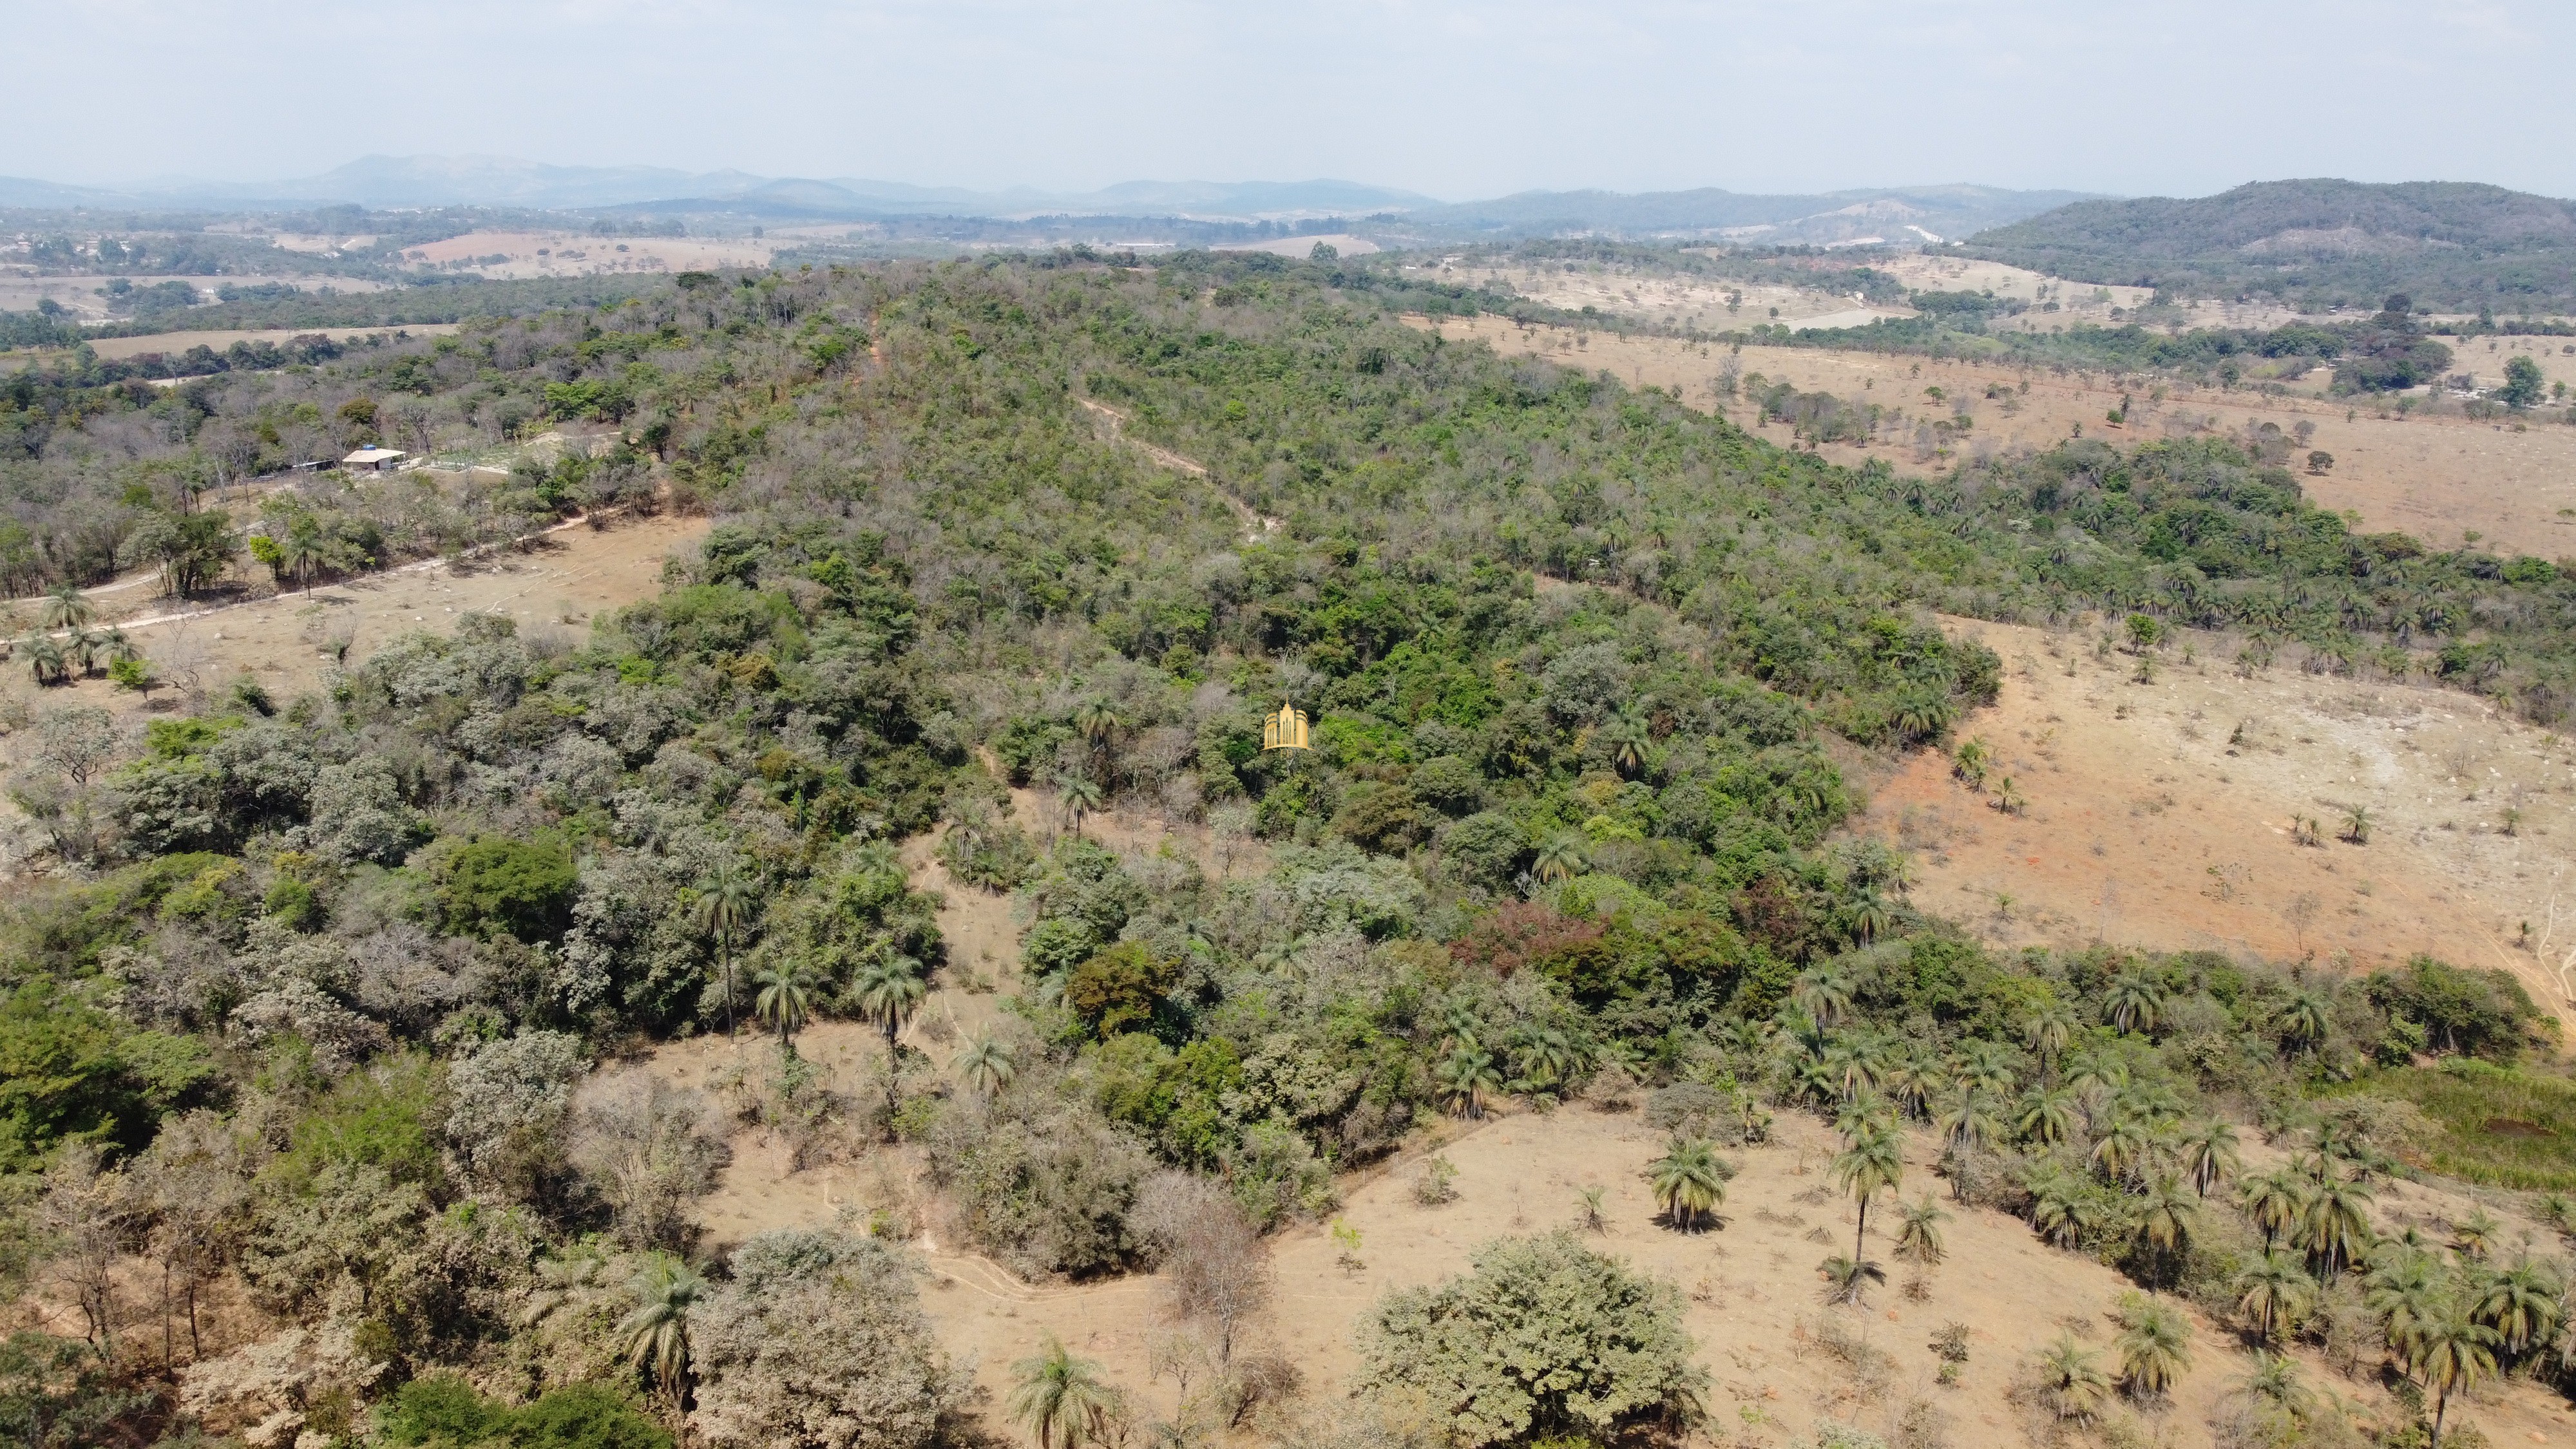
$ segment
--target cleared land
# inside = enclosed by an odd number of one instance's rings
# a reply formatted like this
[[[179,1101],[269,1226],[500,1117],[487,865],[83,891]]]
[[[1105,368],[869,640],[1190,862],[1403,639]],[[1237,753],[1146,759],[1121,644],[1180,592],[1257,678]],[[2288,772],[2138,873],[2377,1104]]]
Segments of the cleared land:
[[[1484,341],[1500,351],[1610,372],[1626,383],[1674,388],[1693,407],[1718,407],[1775,444],[1794,441],[1786,425],[1760,423],[1742,400],[1721,398],[1714,383],[1730,361],[1744,380],[1760,377],[1891,409],[1872,445],[1825,444],[1818,451],[1846,465],[1882,457],[1904,475],[1948,470],[1957,454],[1917,442],[1919,429],[1966,406],[1974,425],[1961,446],[1969,452],[2049,448],[2082,430],[2124,447],[2159,436],[2244,432],[2267,421],[2292,434],[2301,422],[2314,426],[2310,447],[2334,456],[2330,474],[2297,476],[2308,496],[2322,506],[2355,513],[2368,531],[2402,530],[2446,548],[2474,530],[2487,548],[2551,558],[2576,555],[2576,427],[2393,413],[2385,402],[2268,395],[2244,389],[2171,389],[2159,400],[2154,386],[2101,374],[1821,349],[1742,347],[1514,324],[1505,318],[1443,319],[1443,336]],[[2576,378],[2576,358],[2551,348],[2543,369]],[[2481,342],[2470,354],[2500,375],[2507,345],[2489,355]],[[2125,396],[2132,406],[2125,427],[2106,421]],[[2545,339],[2516,339],[2537,351]]]
[[[1961,722],[1959,735],[1987,740],[2028,804],[2011,815],[1954,778],[1942,755],[1919,753],[1875,787],[1863,828],[1914,852],[1920,874],[1912,899],[2002,945],[2112,943],[2165,950],[2210,949],[2361,970],[2395,964],[2420,951],[2466,966],[2512,970],[2539,1003],[2576,1028],[2576,997],[2563,979],[2576,930],[2576,747],[2455,691],[2307,675],[2281,666],[2247,679],[2223,660],[2234,648],[2212,635],[2186,635],[2164,652],[2153,683],[2134,683],[2135,659],[2100,647],[2101,630],[2047,630],[1950,619],[1951,628],[1985,640],[2008,665],[2001,701]],[[2370,811],[2367,844],[2340,839],[2350,806]],[[2320,823],[2322,841],[2303,845],[2295,830],[2301,817]]]
[[[766,239],[731,239],[592,236],[570,231],[478,231],[410,248],[402,253],[405,263],[426,263],[500,279],[767,266],[775,247]]]
[[[176,681],[192,675],[209,691],[247,673],[281,700],[317,685],[338,641],[349,641],[348,657],[359,660],[400,634],[423,629],[446,634],[460,612],[507,613],[527,633],[557,632],[566,636],[598,614],[659,593],[661,561],[673,550],[701,538],[709,525],[704,517],[660,516],[595,530],[578,524],[457,566],[439,559],[210,611],[181,614],[149,596],[125,602],[125,627],[163,678]],[[158,690],[152,702],[98,678],[37,690],[14,667],[6,689],[41,709],[92,703],[135,718],[181,705],[178,689]],[[9,604],[6,621],[13,632],[33,624],[31,605]]]
[[[146,336],[97,339],[90,344],[100,358],[119,359],[153,353],[176,354],[200,345],[221,351],[235,343],[267,341],[281,344],[295,337],[319,333],[343,341],[374,335],[445,336],[458,332],[460,324],[440,323],[436,324],[408,324],[398,327],[338,327],[187,331],[154,334]]]

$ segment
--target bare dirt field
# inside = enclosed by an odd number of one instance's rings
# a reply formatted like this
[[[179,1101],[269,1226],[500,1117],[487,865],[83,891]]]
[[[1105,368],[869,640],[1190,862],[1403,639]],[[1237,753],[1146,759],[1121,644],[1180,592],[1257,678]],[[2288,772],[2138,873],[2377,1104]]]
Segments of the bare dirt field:
[[[767,266],[775,248],[769,240],[647,237],[597,237],[574,232],[482,232],[467,233],[405,250],[404,261],[444,266],[454,263],[488,278],[516,278]]]
[[[2016,1219],[1951,1203],[1947,1263],[1931,1272],[1919,1301],[1891,1283],[1860,1310],[1822,1307],[1816,1263],[1849,1244],[1855,1214],[1824,1171],[1835,1144],[1821,1123],[1784,1113],[1771,1144],[1742,1150],[1717,1230],[1685,1236],[1659,1224],[1643,1170],[1661,1144],[1636,1114],[1576,1104],[1551,1113],[1428,1123],[1395,1159],[1342,1178],[1338,1211],[1275,1236],[1276,1300],[1240,1351],[1278,1351],[1301,1371],[1304,1412],[1335,1414],[1359,1361],[1356,1330],[1383,1293],[1463,1272],[1474,1248],[1496,1237],[1572,1225],[1580,1189],[1603,1186],[1607,1223],[1597,1245],[1683,1290],[1687,1324],[1710,1376],[1710,1443],[1781,1449],[1837,1422],[1894,1438],[1900,1422],[1940,1426],[1957,1445],[2055,1442],[2010,1390],[2029,1353],[2065,1329],[2103,1349],[2125,1280],[2090,1259],[2050,1249]],[[697,1214],[715,1251],[772,1228],[880,1219],[907,1227],[927,1269],[925,1301],[948,1352],[973,1366],[991,1412],[1008,1391],[1010,1367],[1053,1335],[1102,1368],[1152,1415],[1173,1414],[1177,1387],[1156,1365],[1203,1338],[1169,1316],[1161,1283],[1150,1274],[1079,1283],[1025,1281],[957,1241],[912,1149],[853,1142],[836,1158],[793,1171],[785,1144],[749,1125],[736,1130],[734,1164]],[[943,925],[963,950],[905,1040],[940,1061],[993,1009],[985,989],[1011,983],[967,966],[1016,956],[1016,927],[1005,899],[955,889],[917,847],[915,886],[946,891]],[[2166,1408],[2140,1417],[2134,1443],[2208,1444],[2210,1419],[2253,1365],[2222,1324],[2196,1321],[2195,1363]],[[2385,1184],[2376,1213],[2385,1228],[2442,1227],[2481,1206],[2505,1218],[2505,1238],[2549,1242],[2507,1195],[2435,1184]],[[2465,1410],[2496,1442],[2568,1443],[2570,1416],[2557,1398],[2519,1384],[2483,1389]],[[764,1072],[772,1047],[748,1035],[739,1046],[717,1036],[663,1046],[645,1064],[677,1083],[706,1087]],[[838,1090],[865,1089],[884,1050],[875,1033],[854,1023],[818,1023],[800,1037],[799,1051],[824,1065]],[[1937,1386],[1931,1333],[1951,1322],[1970,1325],[1970,1359],[1956,1387]],[[1157,823],[1112,812],[1094,818],[1105,840],[1133,852],[1164,836]],[[1905,1194],[1947,1196],[1931,1171],[1936,1145],[1919,1136],[1908,1145]],[[1455,1201],[1425,1206],[1413,1187],[1433,1153],[1455,1166]],[[2380,1395],[2309,1361],[2307,1378],[2364,1405]],[[1870,1257],[1890,1258],[1884,1211],[1874,1214]],[[2247,1156],[2258,1169],[2280,1155],[2257,1142]],[[1358,1233],[1354,1265],[1332,1225]]]
[[[139,336],[95,339],[90,345],[100,358],[117,359],[152,353],[176,354],[202,344],[220,352],[236,342],[270,342],[283,344],[292,338],[320,333],[341,341],[371,336],[444,336],[456,334],[461,324],[409,324],[399,327],[345,327],[186,331]]]
[[[1625,382],[1671,388],[1696,408],[1719,407],[1773,442],[1793,442],[1786,426],[1758,423],[1740,400],[1720,399],[1713,381],[1730,360],[1742,373],[1900,410],[1870,447],[1827,443],[1820,453],[1848,465],[1879,456],[1905,474],[1947,470],[1956,457],[1914,444],[1918,425],[1954,417],[1957,403],[1966,402],[1973,425],[1958,447],[1967,451],[2047,448],[2083,430],[2124,447],[2151,438],[2209,432],[2238,434],[2268,420],[2290,433],[2302,422],[2314,425],[2311,447],[2334,456],[2330,474],[2297,478],[2309,497],[2323,507],[2356,513],[2367,531],[2401,530],[2448,548],[2475,530],[2490,549],[2556,558],[2576,554],[2576,427],[2378,413],[2352,402],[2211,388],[2172,391],[2160,401],[2151,389],[2103,375],[1820,349],[1745,347],[1515,325],[1504,318],[1444,319],[1443,336],[1484,341],[1500,351],[1610,372]],[[2125,395],[2132,405],[2125,427],[2106,421]],[[2553,352],[2544,366],[2576,372],[2576,358]]]
[[[703,517],[661,516],[595,530],[581,525],[546,534],[511,551],[478,558],[458,568],[437,560],[209,612],[170,617],[146,595],[125,605],[138,614],[122,623],[163,678],[176,680],[192,673],[210,691],[247,672],[281,700],[318,685],[332,645],[346,638],[351,660],[362,659],[392,638],[415,629],[446,633],[461,612],[506,612],[528,633],[553,629],[573,636],[596,615],[659,592],[661,562],[672,550],[702,537],[709,523]],[[101,705],[130,718],[180,705],[177,689],[159,690],[151,701],[96,678],[37,691],[23,681],[23,668],[12,665],[7,688],[42,710],[74,703]],[[12,630],[33,623],[26,604],[10,605]]]
[[[2393,964],[2421,951],[2467,967],[2511,969],[2542,1005],[2576,1027],[2576,1003],[2563,980],[2576,927],[2576,747],[2451,690],[2308,675],[2281,666],[2247,679],[2221,659],[2235,650],[2214,636],[2186,635],[2166,650],[2153,683],[2134,683],[2135,659],[2098,648],[2102,629],[2047,630],[1949,619],[1953,631],[1982,639],[2007,662],[2000,703],[1961,722],[1958,735],[1986,740],[2028,804],[2010,815],[1953,777],[1944,757],[1926,751],[1873,787],[1863,828],[1913,852],[1920,873],[1913,901],[2002,945],[2111,943],[2161,949],[2214,949],[2358,970]],[[2370,811],[2367,844],[2340,839],[2350,805]],[[2318,821],[2323,839],[2302,844],[2297,819]]]

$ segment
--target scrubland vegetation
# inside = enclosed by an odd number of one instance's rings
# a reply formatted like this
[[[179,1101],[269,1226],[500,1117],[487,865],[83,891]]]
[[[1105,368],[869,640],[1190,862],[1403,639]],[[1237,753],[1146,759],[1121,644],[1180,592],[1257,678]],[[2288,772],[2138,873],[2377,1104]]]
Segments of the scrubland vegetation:
[[[1331,1216],[1340,1172],[1387,1158],[1430,1120],[1633,1097],[1670,1142],[1647,1171],[1673,1232],[1713,1227],[1738,1148],[1794,1111],[1832,1122],[1859,1224],[1822,1266],[1835,1314],[1887,1289],[1869,1224],[1930,1271],[1945,1210],[1904,1166],[1908,1133],[1938,1142],[1947,1191],[2131,1277],[2112,1361],[2070,1339],[2025,1367],[2028,1402],[2079,1427],[2120,1394],[2151,1407],[2192,1358],[2185,1302],[2247,1337],[2399,1384],[2393,1408],[2355,1414],[2278,1359],[2243,1393],[2236,1443],[2412,1443],[2498,1372],[2561,1383],[2570,1343],[2565,1271],[2465,1225],[2450,1245],[2374,1227],[2375,1185],[2434,1169],[2519,1187],[2561,1185],[2554,1027],[2507,977],[2426,961],[2361,980],[2195,954],[1994,952],[1912,906],[1902,857],[1833,835],[1857,803],[1840,759],[1936,747],[1999,686],[2000,661],[1927,617],[2118,614],[2144,659],[2163,624],[2224,620],[2372,668],[2423,668],[2553,723],[2565,714],[2567,581],[2553,565],[2362,536],[2312,506],[2267,441],[2065,447],[1919,482],[1776,449],[1660,393],[1439,341],[1335,266],[1185,255],[1148,269],[1064,256],[681,280],[629,299],[155,390],[70,365],[16,375],[0,423],[18,588],[96,581],[191,538],[209,585],[226,568],[355,570],[607,502],[708,508],[718,525],[662,592],[570,639],[478,615],[341,664],[306,698],[213,682],[134,739],[33,689],[10,780],[45,867],[11,892],[0,949],[0,1180],[22,1332],[0,1357],[0,1419],[27,1441],[915,1445],[1014,1431],[1055,1446],[1321,1433],[1295,1413],[1296,1369],[1257,1347],[1265,1233]],[[1459,1280],[1387,1296],[1364,1331],[1363,1408],[1332,1442],[1601,1443],[1681,1434],[1704,1408],[1675,1290],[1560,1233],[1493,1242]],[[926,1326],[908,1220],[888,1201],[711,1253],[691,1221],[745,1115],[808,1155],[912,1153],[966,1244],[1029,1277],[1157,1269],[1214,1361],[1185,1421],[1153,1422],[1061,1343],[1015,1364],[1007,1403],[978,1403]],[[207,485],[406,428],[514,433],[539,416],[614,424],[614,452],[517,475],[468,517],[399,492],[297,482],[260,503],[253,542],[198,524]],[[931,830],[953,879],[1016,898],[1027,923],[1018,983],[991,1029],[952,1041],[909,1030],[929,990],[963,978],[895,847]],[[632,1060],[660,1038],[774,1034],[762,1071],[717,1094],[672,1087]],[[1105,848],[1085,823],[1119,807],[1197,821],[1247,868]],[[884,1033],[870,1081],[828,1083],[794,1049],[816,1017],[863,1019]],[[1263,753],[1260,718],[1286,698],[1315,716],[1313,753]],[[1208,475],[1167,468],[1094,427],[1089,398]]]

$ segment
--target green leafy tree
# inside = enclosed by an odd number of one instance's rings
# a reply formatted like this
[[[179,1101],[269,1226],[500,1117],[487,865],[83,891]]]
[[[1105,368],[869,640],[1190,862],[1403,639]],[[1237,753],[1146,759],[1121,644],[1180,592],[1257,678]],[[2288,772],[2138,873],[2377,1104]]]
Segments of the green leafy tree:
[[[1364,1320],[1359,1333],[1362,1362],[1356,1386],[1433,1406],[1452,1442],[1464,1446],[1515,1444],[1566,1435],[1606,1444],[1648,1425],[1680,1430],[1696,1420],[1707,1380],[1682,1325],[1679,1292],[1586,1248],[1571,1231],[1537,1237],[1501,1239],[1476,1250],[1470,1272],[1435,1286],[1390,1292]]]
[[[2547,382],[2542,368],[2530,355],[2518,353],[2507,359],[2504,369],[2505,382],[2496,394],[2498,400],[2515,409],[2528,409],[2541,403],[2547,397]]]

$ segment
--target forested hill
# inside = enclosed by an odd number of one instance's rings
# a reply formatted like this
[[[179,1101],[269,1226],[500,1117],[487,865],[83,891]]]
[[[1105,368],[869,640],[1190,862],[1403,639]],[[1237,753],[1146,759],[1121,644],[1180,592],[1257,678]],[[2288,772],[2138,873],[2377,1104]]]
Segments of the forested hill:
[[[38,693],[9,782],[44,851],[0,916],[0,1267],[88,1331],[10,1343],[0,1407],[117,1442],[263,1422],[262,1382],[318,1433],[384,1400],[385,1443],[484,1442],[514,1420],[454,1376],[537,1400],[531,1421],[617,1418],[616,1444],[664,1443],[643,1410],[719,1444],[833,1444],[813,1422],[861,1413],[886,1449],[922,1449],[963,1403],[886,1243],[799,1230],[684,1267],[729,1128],[696,1094],[591,1067],[659,1040],[753,1021],[776,1037],[728,1100],[805,1154],[912,1152],[966,1245],[1031,1274],[1115,1274],[1174,1251],[1172,1213],[1255,1231],[1332,1211],[1336,1169],[1386,1155],[1429,1115],[1638,1082],[1679,1091],[1673,1152],[1716,1191],[1713,1135],[1760,1133],[1770,1105],[1821,1107],[1891,1154],[1895,1121],[1938,1116],[1958,1180],[1998,1204],[2063,1206],[2062,1240],[2227,1313],[2238,1262],[2177,1248],[2179,1133],[2198,1120],[2212,1174],[2233,1169],[2225,1103],[2301,1122],[2306,1093],[2430,1051],[2512,1061],[2539,1028],[2512,979],[2425,962],[2365,981],[2323,981],[2211,955],[1989,954],[1907,901],[1905,863],[1881,844],[1831,838],[1855,804],[1835,750],[1931,747],[1999,687],[1999,661],[1926,611],[2041,618],[2112,606],[2142,652],[2163,620],[2234,623],[2262,649],[2299,641],[2353,669],[2442,661],[2461,683],[2563,713],[2569,586],[2552,566],[2353,536],[2255,445],[2083,446],[1929,481],[1780,450],[1657,392],[1444,341],[1404,322],[1369,275],[1257,256],[1118,266],[1073,256],[681,279],[639,297],[155,388],[71,365],[14,375],[0,398],[11,566],[45,584],[159,560],[179,586],[239,568],[310,580],[504,535],[584,506],[703,506],[717,522],[658,595],[569,637],[478,614],[347,661],[307,698],[219,683],[135,738]],[[540,417],[615,421],[620,444],[451,495],[420,474],[306,479],[263,500],[249,546],[193,489],[289,457],[302,436],[524,435]],[[953,962],[894,845],[945,824],[938,851],[961,888],[1015,892],[1029,928],[994,1029],[967,1042],[902,1032],[931,991],[987,977]],[[1087,816],[1120,805],[1206,821],[1217,841],[1266,841],[1251,868],[1210,874],[1186,856],[1122,857],[1082,837]],[[887,1043],[865,1083],[823,1081],[792,1049],[815,1015],[870,1020]],[[2387,1166],[2387,1140],[2346,1124],[2318,1147],[2319,1192]],[[1286,697],[1315,715],[1311,755],[1264,753],[1260,718]],[[1044,792],[1047,819],[1012,818],[1000,776]],[[1086,401],[1207,474],[1133,448]],[[1649,1393],[1614,1428],[1688,1406]],[[2349,1268],[2353,1235],[2337,1229],[2319,1271]]]
[[[2388,292],[2408,292],[2420,306],[2463,312],[2576,309],[2576,210],[2569,202],[2473,183],[2372,184],[2318,179],[2252,183],[2211,197],[2082,201],[1968,238],[1958,251],[2083,281],[2157,286],[2185,296],[2265,295],[2313,305],[2375,306]]]

